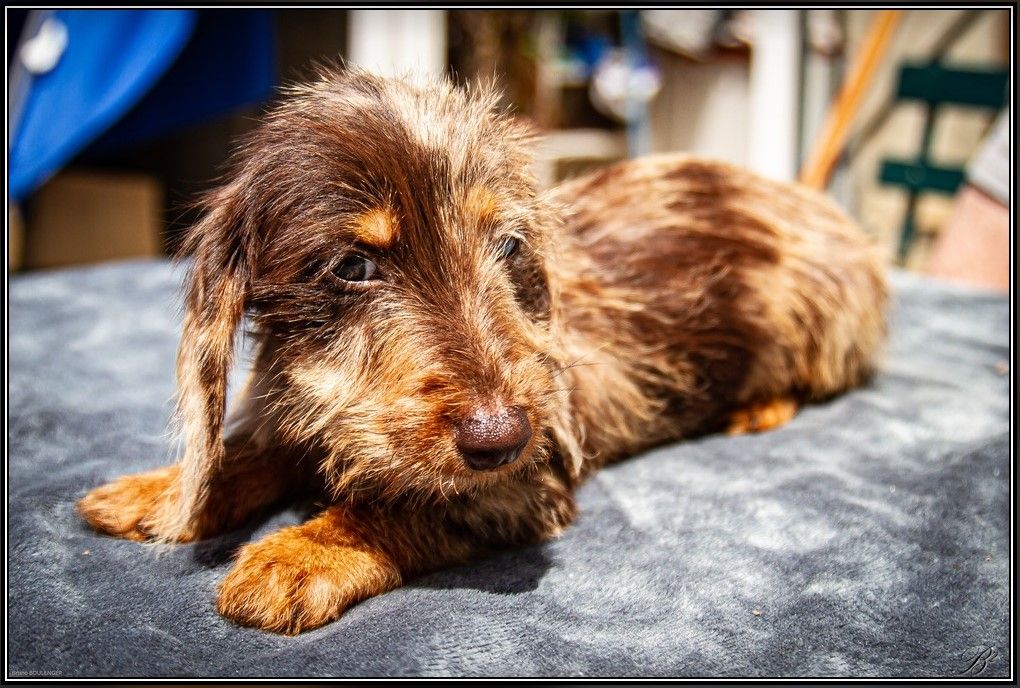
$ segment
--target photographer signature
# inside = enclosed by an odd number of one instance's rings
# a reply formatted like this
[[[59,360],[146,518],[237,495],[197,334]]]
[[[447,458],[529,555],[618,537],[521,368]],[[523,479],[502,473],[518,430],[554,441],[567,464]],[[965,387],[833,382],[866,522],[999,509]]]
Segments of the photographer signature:
[[[998,656],[997,650],[993,647],[989,646],[976,646],[967,656],[965,668],[957,675],[966,676],[980,676],[987,668],[989,663]]]

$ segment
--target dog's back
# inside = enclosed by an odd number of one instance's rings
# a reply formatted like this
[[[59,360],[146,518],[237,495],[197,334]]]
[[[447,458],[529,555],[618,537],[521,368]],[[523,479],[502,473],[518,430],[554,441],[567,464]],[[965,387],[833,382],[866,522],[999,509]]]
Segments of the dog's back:
[[[558,277],[564,342],[576,365],[568,371],[589,454],[607,460],[668,439],[727,428],[747,408],[823,398],[863,382],[871,372],[883,338],[886,291],[881,256],[868,238],[828,199],[801,186],[775,182],[728,164],[680,155],[661,155],[624,162],[560,186],[553,194],[565,210],[560,255],[554,266]]]

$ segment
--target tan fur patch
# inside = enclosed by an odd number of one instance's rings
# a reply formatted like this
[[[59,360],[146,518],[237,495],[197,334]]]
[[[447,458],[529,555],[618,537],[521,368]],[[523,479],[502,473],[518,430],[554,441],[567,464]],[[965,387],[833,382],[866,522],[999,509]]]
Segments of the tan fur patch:
[[[792,420],[797,411],[797,402],[787,397],[780,397],[765,403],[753,405],[747,408],[734,412],[731,417],[730,425],[727,430],[727,434],[734,435],[761,432],[777,428]]]
[[[468,215],[473,216],[484,222],[488,222],[492,220],[496,212],[498,201],[497,195],[490,189],[483,186],[472,186],[468,192],[465,201],[465,210]]]
[[[386,208],[373,208],[357,217],[354,222],[354,230],[357,237],[362,242],[381,249],[387,249],[392,245],[396,238],[398,230],[397,220],[392,211]]]

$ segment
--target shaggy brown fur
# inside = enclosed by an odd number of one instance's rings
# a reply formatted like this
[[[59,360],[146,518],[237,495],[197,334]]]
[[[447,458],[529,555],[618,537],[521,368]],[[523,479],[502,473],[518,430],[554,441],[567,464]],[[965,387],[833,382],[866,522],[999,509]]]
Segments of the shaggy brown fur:
[[[90,492],[79,504],[80,513],[99,531],[140,540],[185,541],[233,529],[259,508],[305,490],[324,490],[326,507],[315,518],[243,547],[219,591],[219,610],[239,623],[292,634],[336,619],[348,606],[426,571],[470,560],[498,548],[554,537],[574,518],[573,488],[602,464],[658,444],[705,432],[762,430],[789,420],[799,403],[829,396],[865,381],[882,340],[886,290],[880,258],[851,222],[823,197],[800,187],[772,182],[728,165],[674,154],[621,163],[543,194],[537,192],[526,152],[531,134],[494,108],[492,95],[335,70],[297,89],[239,149],[229,183],[206,198],[207,215],[193,230],[186,250],[194,255],[178,369],[180,412],[187,448],[178,465],[118,480]],[[246,312],[260,341],[254,371],[225,431],[224,407],[235,336]]]

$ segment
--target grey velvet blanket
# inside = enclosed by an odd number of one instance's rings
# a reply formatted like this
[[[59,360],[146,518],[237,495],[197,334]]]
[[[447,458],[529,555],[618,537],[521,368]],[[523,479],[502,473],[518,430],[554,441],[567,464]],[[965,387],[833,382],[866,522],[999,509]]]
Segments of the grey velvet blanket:
[[[213,599],[234,547],[299,518],[288,510],[239,533],[158,554],[149,547],[92,533],[75,515],[73,504],[87,489],[125,473],[153,468],[174,458],[167,434],[180,317],[176,293],[181,273],[162,262],[138,262],[12,278],[10,293],[9,424],[8,677],[69,676],[848,676],[1009,676],[1011,660],[1009,645],[1010,468],[1009,433],[1009,312],[1007,299],[898,274],[887,364],[872,386],[802,411],[788,426],[759,436],[711,437],[654,450],[602,471],[579,490],[580,519],[561,539],[411,581],[406,587],[362,603],[332,625],[292,638],[234,626],[214,613]]]

